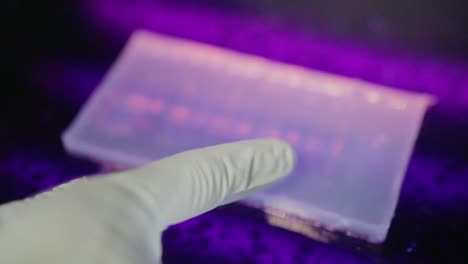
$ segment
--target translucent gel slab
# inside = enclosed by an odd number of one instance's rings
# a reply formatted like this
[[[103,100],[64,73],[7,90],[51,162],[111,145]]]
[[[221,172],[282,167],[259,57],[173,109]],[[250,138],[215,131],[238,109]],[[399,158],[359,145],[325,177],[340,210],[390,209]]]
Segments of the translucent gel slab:
[[[127,167],[137,166],[185,150],[244,139],[271,137],[288,140],[298,151],[298,166],[290,177],[259,194],[248,198],[245,202],[281,216],[286,220],[301,219],[301,223],[312,223],[375,243],[384,241],[393,216],[407,164],[425,112],[433,100],[431,96],[400,91],[357,80],[301,68],[194,42],[138,31],[132,35],[123,52],[63,136],[64,145],[69,152],[96,160]]]

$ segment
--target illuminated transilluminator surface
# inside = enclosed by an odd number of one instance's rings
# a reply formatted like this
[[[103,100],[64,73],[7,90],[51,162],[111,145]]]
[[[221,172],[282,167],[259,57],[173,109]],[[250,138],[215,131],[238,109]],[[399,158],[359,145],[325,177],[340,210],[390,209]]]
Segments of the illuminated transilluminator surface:
[[[376,243],[384,241],[394,213],[407,165],[425,113],[434,100],[430,95],[410,93],[361,81],[271,61],[266,59],[190,41],[168,37],[144,31],[137,31],[132,35],[122,53],[63,136],[64,145],[69,152],[122,167],[133,167],[185,150],[244,139],[268,137],[280,138],[290,142],[298,153],[297,167],[290,177],[245,200],[248,204],[270,211],[279,211],[287,219],[299,219]]]

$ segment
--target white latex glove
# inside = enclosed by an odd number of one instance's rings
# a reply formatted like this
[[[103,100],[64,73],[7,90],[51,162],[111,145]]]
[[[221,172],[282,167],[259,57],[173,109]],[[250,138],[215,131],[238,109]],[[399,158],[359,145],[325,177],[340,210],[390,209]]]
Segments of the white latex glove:
[[[292,170],[295,158],[293,150],[284,142],[273,140],[251,140],[194,150],[181,153],[136,169],[89,178],[82,178],[63,185],[32,198],[7,204],[0,207],[0,263],[17,264],[45,263],[50,264],[91,264],[95,263],[130,264],[160,263],[161,257],[161,232],[171,225],[201,214],[218,206],[241,198],[285,176]]]

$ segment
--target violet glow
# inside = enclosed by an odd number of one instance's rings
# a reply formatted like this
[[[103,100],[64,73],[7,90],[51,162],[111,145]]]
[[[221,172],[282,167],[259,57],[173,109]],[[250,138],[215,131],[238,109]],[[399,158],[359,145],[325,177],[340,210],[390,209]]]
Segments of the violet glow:
[[[179,9],[147,1],[94,0],[85,2],[84,7],[92,24],[102,32],[123,43],[133,30],[141,27],[172,35],[193,39],[282,61],[353,77],[409,90],[430,92],[439,98],[439,104],[435,112],[453,119],[460,119],[465,123],[468,110],[468,67],[466,63],[431,57],[422,57],[395,51],[377,51],[352,44],[339,42],[316,33],[303,33],[269,21],[246,16],[195,8]],[[349,250],[318,243],[290,233],[264,225],[262,221],[248,220],[244,217],[237,217],[219,210],[189,221],[168,231],[165,240],[166,251],[170,259],[183,254],[191,255],[198,254],[219,258],[227,263],[251,262],[262,263],[307,263],[319,260],[323,263],[356,263],[375,262],[376,259],[356,250]],[[432,217],[444,217],[424,208],[429,204],[431,208],[442,207],[466,208],[468,171],[466,165],[453,170],[446,169],[445,165],[454,161],[417,152],[410,163],[409,171],[402,189],[402,206],[397,212],[393,236],[390,237],[390,244],[397,244],[397,251],[401,249],[400,257],[407,260],[407,254],[418,252],[427,237],[416,232],[436,233],[445,231],[446,227],[435,226],[427,220]],[[64,93],[64,87],[70,88],[65,92],[70,103],[79,106],[97,84],[104,71],[95,70],[94,66],[66,61],[67,67],[52,63],[48,79],[55,92]],[[398,232],[418,237],[421,241],[398,244]],[[443,235],[438,235],[439,240],[431,241],[440,249],[444,248]],[[48,179],[55,179],[56,171],[45,168]],[[430,135],[426,141],[449,140]],[[313,147],[321,147],[312,138],[309,145]],[[437,184],[440,175],[448,184]],[[248,131],[248,124],[244,124],[239,131]],[[417,211],[407,205],[417,204]],[[32,163],[37,159],[29,157],[27,162]],[[257,35],[256,41],[251,41],[253,35]],[[451,220],[447,219],[443,223],[449,225]],[[409,222],[408,227],[403,226],[404,221]],[[36,162],[44,163],[44,157]],[[60,69],[60,75],[55,74]],[[201,258],[205,260],[214,258]]]

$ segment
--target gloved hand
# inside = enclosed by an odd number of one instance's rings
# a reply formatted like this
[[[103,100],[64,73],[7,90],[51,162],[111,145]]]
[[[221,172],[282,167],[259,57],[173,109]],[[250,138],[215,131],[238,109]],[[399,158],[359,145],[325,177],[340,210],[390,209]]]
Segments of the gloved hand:
[[[159,263],[161,258],[161,232],[171,225],[201,214],[216,207],[239,199],[272,183],[286,175],[292,170],[295,158],[293,150],[284,142],[273,140],[250,140],[204,148],[181,153],[136,169],[93,177],[79,179],[60,186],[51,191],[26,200],[9,203],[0,207],[0,263],[17,264],[45,263],[50,264],[91,264],[96,263],[131,264]]]

